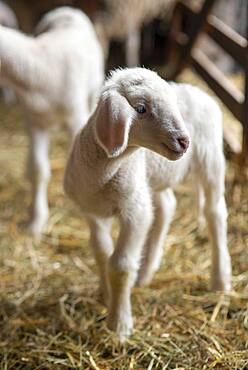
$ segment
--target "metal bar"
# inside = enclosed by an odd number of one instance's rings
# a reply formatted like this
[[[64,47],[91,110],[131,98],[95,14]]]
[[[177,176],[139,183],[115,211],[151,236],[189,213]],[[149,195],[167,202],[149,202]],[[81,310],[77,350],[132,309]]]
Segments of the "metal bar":
[[[191,58],[192,64],[197,73],[204,79],[211,88],[223,102],[238,120],[242,122],[243,114],[243,107],[244,97],[242,93],[225,77],[223,73],[219,71],[211,61],[207,58],[203,52],[198,49],[195,49]]]
[[[244,38],[216,17],[211,15],[208,19],[208,35],[220,46],[238,62],[243,68],[247,68],[247,62],[246,57],[247,49],[247,42],[245,38]]]

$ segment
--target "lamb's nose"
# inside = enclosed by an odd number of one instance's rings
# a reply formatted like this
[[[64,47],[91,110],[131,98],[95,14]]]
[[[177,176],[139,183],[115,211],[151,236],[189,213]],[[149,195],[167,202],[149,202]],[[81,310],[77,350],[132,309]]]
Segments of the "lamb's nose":
[[[190,141],[189,142],[189,137],[185,135],[181,136],[177,139],[179,144],[182,149],[186,152],[187,148],[188,149]]]

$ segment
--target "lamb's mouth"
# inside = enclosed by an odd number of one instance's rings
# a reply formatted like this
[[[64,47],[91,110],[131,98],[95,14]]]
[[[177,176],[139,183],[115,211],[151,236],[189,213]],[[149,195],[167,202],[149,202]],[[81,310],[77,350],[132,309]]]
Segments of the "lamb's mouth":
[[[173,149],[166,144],[162,142],[161,143],[161,147],[162,145],[163,149],[165,149],[171,153],[172,153],[178,157],[183,155],[185,153],[184,151],[180,151]]]

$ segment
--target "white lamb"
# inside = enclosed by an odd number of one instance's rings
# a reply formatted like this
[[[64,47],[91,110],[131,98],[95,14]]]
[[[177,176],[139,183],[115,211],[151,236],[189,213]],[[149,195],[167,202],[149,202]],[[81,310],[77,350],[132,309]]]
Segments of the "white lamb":
[[[18,29],[18,21],[16,16],[13,10],[5,3],[1,1],[0,2],[0,25],[1,25],[12,28]],[[3,81],[0,80],[0,85],[2,88],[2,92],[4,100],[5,103],[9,105],[15,102],[15,96],[12,90],[4,85]]]
[[[109,306],[108,326],[116,331],[121,341],[132,332],[132,319],[130,297],[131,289],[136,280],[139,284],[149,283],[160,262],[164,240],[175,209],[175,199],[171,188],[180,183],[189,172],[204,191],[205,199],[205,212],[212,241],[212,285],[214,289],[229,290],[231,286],[231,267],[226,238],[226,220],[227,214],[224,196],[224,159],[222,149],[222,136],[221,113],[214,100],[198,89],[189,85],[168,83],[163,80],[154,72],[140,68],[116,70],[107,81],[102,91],[97,108],[89,119],[87,125],[78,133],[66,168],[64,184],[67,194],[78,204],[85,213],[91,229],[91,242],[100,273],[100,281],[105,299]],[[114,250],[110,232],[112,216],[118,216],[120,224],[120,233]]]
[[[32,187],[32,198],[30,231],[34,234],[40,234],[48,218],[47,187],[50,175],[50,170],[48,154],[49,144],[49,129],[58,124],[65,125],[73,138],[79,128],[86,122],[90,112],[94,106],[94,99],[104,80],[104,57],[93,27],[87,16],[82,11],[67,7],[62,7],[47,13],[37,27],[38,37],[31,37],[10,29],[0,26],[0,55],[1,69],[0,76],[15,92],[23,108],[30,142],[28,162],[28,172]]]

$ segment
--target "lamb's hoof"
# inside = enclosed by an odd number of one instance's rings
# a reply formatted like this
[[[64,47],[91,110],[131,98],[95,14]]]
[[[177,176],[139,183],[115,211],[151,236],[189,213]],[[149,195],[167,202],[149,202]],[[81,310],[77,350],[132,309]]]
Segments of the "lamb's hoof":
[[[42,233],[44,230],[44,229],[46,222],[41,222],[34,220],[32,220],[28,225],[27,230],[30,235],[36,239],[39,240],[41,239]]]
[[[127,338],[132,334],[133,328],[133,321],[131,316],[126,315],[122,320],[113,319],[110,315],[108,318],[108,320],[107,322],[108,328],[116,333],[121,343],[124,343]]]
[[[28,226],[27,228],[27,232],[32,236],[36,238],[40,239],[42,231],[43,228],[38,225],[35,223],[31,222]]]
[[[135,285],[141,287],[148,286],[151,282],[153,278],[154,273],[147,273],[149,272],[144,273],[141,269],[136,280]]]
[[[214,279],[211,284],[212,291],[230,292],[232,289],[232,285],[230,280],[228,279],[224,280],[224,281],[220,279]]]
[[[32,235],[34,237],[38,239],[40,239],[43,232],[47,223],[49,216],[48,210],[42,210],[44,211],[40,212],[39,216],[36,215],[31,217],[28,227],[28,233]]]
[[[146,278],[147,277],[138,277],[135,283],[135,286],[142,287],[148,286],[150,284],[151,280]]]

